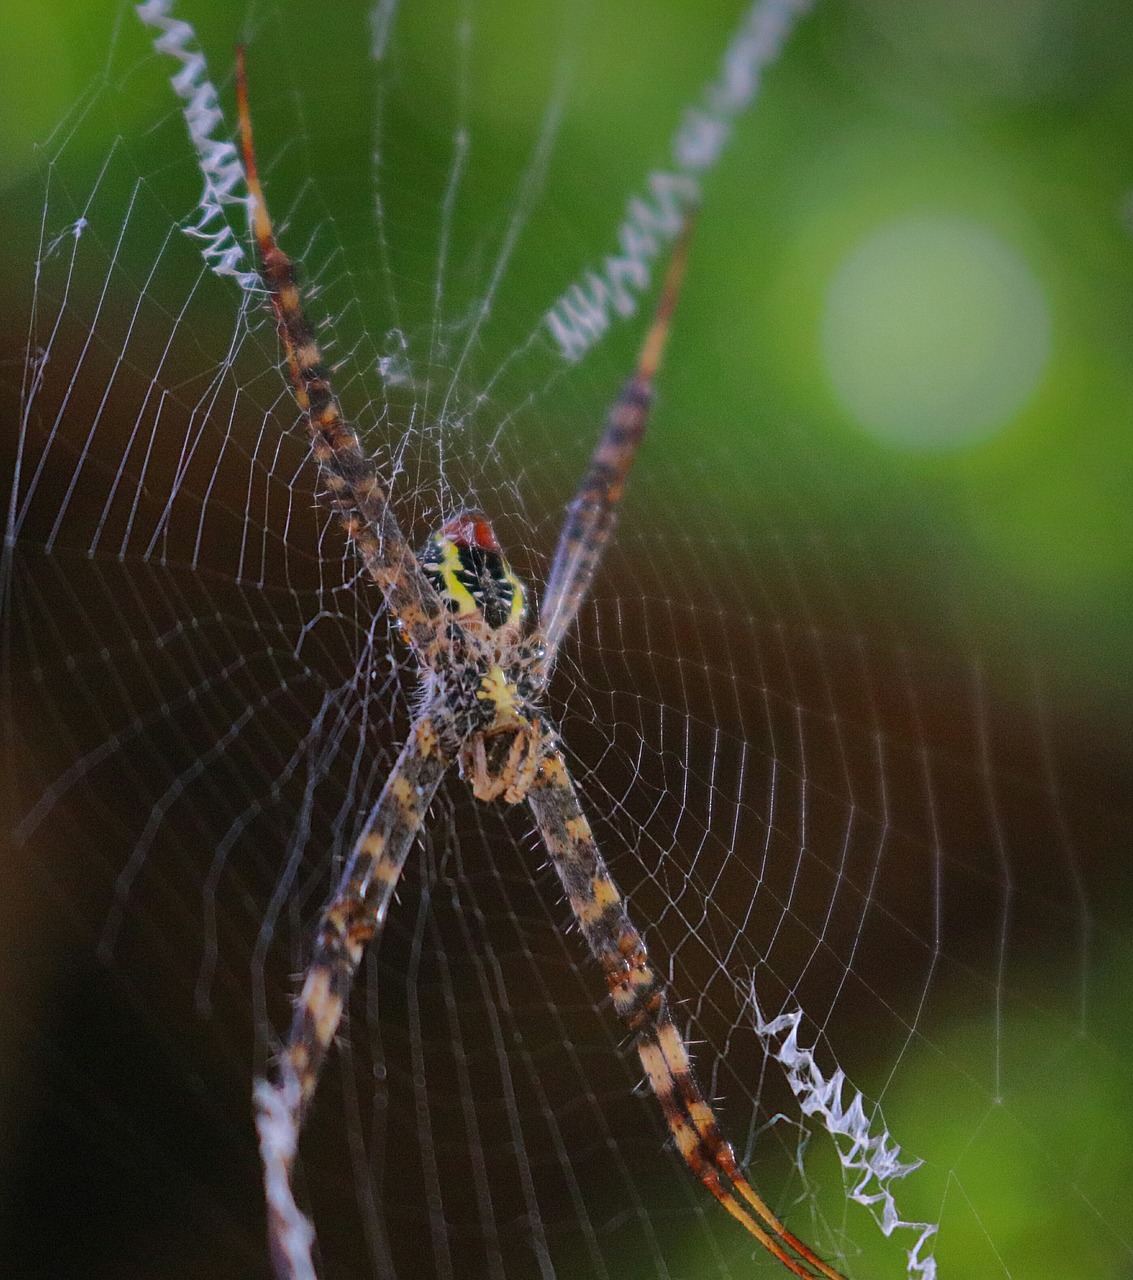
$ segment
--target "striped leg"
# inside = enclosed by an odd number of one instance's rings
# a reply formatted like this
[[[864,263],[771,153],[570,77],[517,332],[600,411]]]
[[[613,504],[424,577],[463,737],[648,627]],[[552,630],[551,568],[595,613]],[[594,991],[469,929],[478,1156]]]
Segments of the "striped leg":
[[[775,1257],[802,1280],[842,1280],[840,1274],[827,1265],[780,1223],[746,1180],[694,1078],[686,1046],[668,1012],[664,984],[649,963],[644,943],[628,916],[620,894],[610,878],[580,805],[562,755],[554,750],[545,757],[528,798],[545,845],[589,947],[606,974],[615,1010],[631,1031],[645,1072],[685,1161],[710,1193]]]
[[[441,742],[434,718],[427,712],[416,720],[406,745],[393,768],[321,920],[288,1037],[279,1065],[277,1082],[257,1081],[254,1094],[269,1218],[269,1239],[279,1280],[313,1280],[315,1274],[310,1257],[314,1231],[295,1203],[289,1181],[299,1133],[317,1084],[318,1075],[341,1020],[348,994],[367,943],[381,928],[410,849],[439,784],[455,753]]]
[[[418,563],[401,530],[371,458],[364,454],[355,428],[346,421],[335,396],[312,327],[304,313],[294,262],[278,247],[258,175],[248,100],[243,49],[238,47],[236,83],[244,165],[251,204],[251,219],[258,249],[262,280],[269,293],[296,400],[304,417],[315,458],[331,504],[338,513],[348,537],[355,543],[369,577],[380,586],[389,608],[401,623],[408,640],[422,650],[436,639],[436,621],[443,611],[440,599]]]
[[[609,411],[606,426],[596,446],[579,487],[568,508],[544,596],[539,626],[546,642],[545,670],[550,671],[558,648],[589,591],[603,553],[615,527],[621,495],[644,434],[653,396],[653,383],[684,271],[692,222],[687,222],[674,250],[655,316],[642,349],[635,372],[625,383]]]

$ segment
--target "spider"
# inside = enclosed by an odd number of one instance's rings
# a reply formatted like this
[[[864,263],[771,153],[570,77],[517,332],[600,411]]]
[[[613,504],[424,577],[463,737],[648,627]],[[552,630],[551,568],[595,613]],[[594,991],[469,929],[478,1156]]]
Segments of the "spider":
[[[623,488],[645,430],[654,380],[684,270],[691,222],[679,238],[637,366],[617,397],[564,522],[537,624],[528,629],[529,595],[506,561],[486,515],[471,509],[447,520],[415,555],[391,508],[381,476],[343,415],[302,303],[294,264],[277,244],[256,167],[243,49],[237,49],[236,88],[251,227],[292,385],[328,501],[416,662],[420,681],[416,718],[319,922],[288,1035],[272,1079],[257,1080],[254,1095],[273,1263],[280,1280],[313,1280],[313,1227],[295,1203],[290,1179],[298,1139],[365,948],[381,931],[403,868],[444,774],[454,765],[480,801],[526,802],[583,936],[606,977],[614,1010],[625,1025],[682,1157],[703,1185],[787,1270],[804,1280],[843,1278],[786,1228],[748,1183],[694,1076],[687,1047],[670,1011],[669,997],[593,837],[543,699],[559,647],[581,608],[614,527]]]

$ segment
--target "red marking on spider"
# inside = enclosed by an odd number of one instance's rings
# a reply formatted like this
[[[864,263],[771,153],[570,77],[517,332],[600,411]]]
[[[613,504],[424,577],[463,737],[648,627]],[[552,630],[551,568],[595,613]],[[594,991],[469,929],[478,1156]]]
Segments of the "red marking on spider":
[[[473,548],[488,552],[501,553],[501,548],[488,519],[483,513],[477,510],[466,510],[460,512],[445,523],[438,532],[438,537],[450,541],[458,547]]]

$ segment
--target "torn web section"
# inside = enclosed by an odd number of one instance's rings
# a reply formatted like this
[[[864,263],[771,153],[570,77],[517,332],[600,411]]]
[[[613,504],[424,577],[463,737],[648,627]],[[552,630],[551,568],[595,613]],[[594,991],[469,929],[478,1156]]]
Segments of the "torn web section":
[[[793,1008],[824,1080],[840,1069],[881,1108],[892,1137],[930,1180],[929,1206],[900,1212],[949,1224],[948,1181],[979,1189],[958,1151],[922,1124],[927,1107],[893,1109],[923,1078],[922,1043],[958,1078],[978,1058],[957,1128],[970,1139],[1012,1072],[994,1073],[1012,1000],[1037,1002],[1060,1028],[1060,984],[1029,993],[1018,962],[1030,932],[1073,944],[1079,920],[1068,891],[1082,863],[1054,817],[1057,789],[1041,766],[1042,698],[998,699],[976,675],[972,643],[925,630],[933,593],[914,591],[892,546],[844,537],[846,497],[816,484],[797,460],[810,427],[761,417],[753,443],[749,406],[720,408],[714,364],[694,370],[671,345],[659,405],[610,555],[550,694],[589,818],[679,1008],[701,1079],[756,1186],[788,1224],[848,1274],[902,1274],[913,1239],[881,1239],[817,1116],[807,1124],[785,1062],[760,1036],[751,987],[767,1024]],[[147,1154],[178,1212],[212,1215],[248,1275],[265,1267],[248,1102],[251,1077],[275,1046],[322,902],[403,738],[415,684],[317,491],[269,319],[212,276],[183,230],[201,189],[166,61],[139,55],[163,106],[155,138],[174,168],[118,126],[120,177],[88,200],[51,194],[41,273],[29,433],[12,583],[10,700],[20,727],[18,833],[90,954],[99,941],[123,1003],[164,1049],[167,1113],[191,1100],[228,1135],[220,1186],[188,1160],[177,1131],[151,1125],[132,1141],[120,1090],[88,1120],[123,1166]],[[308,60],[297,59],[291,23],[266,19],[250,41],[256,139],[281,243],[296,257],[343,404],[390,477],[399,517],[417,536],[469,501],[488,509],[512,565],[539,591],[565,505],[637,342],[626,324],[569,371],[544,328],[547,306],[607,245],[682,113],[716,72],[734,25],[679,42],[660,77],[637,32],[562,26],[563,10],[539,8],[524,34],[541,52],[520,58],[504,8],[450,6],[435,29],[409,7],[382,5],[341,32],[303,28]],[[318,1226],[324,1274],[742,1275],[753,1247],[688,1174],[641,1075],[523,814],[476,806],[453,778],[372,955],[300,1151],[299,1198]],[[649,127],[599,149],[616,180],[590,185],[567,63],[619,40],[601,118],[620,122],[625,76],[667,84]],[[62,1055],[89,1095],[104,1088],[89,1041],[71,1038]],[[937,1038],[930,1017],[958,991],[971,1020],[962,1039]],[[1027,842],[1052,849],[1043,895],[1030,892],[1017,871]],[[197,27],[223,99],[231,39]],[[693,274],[676,337],[688,345],[706,311]],[[1030,1078],[1066,1041],[1053,1029],[1014,1078]],[[67,858],[95,829],[90,861]],[[1010,1113],[1035,1138],[1037,1110]],[[339,72],[311,92],[311,67]],[[524,92],[488,110],[513,79]]]

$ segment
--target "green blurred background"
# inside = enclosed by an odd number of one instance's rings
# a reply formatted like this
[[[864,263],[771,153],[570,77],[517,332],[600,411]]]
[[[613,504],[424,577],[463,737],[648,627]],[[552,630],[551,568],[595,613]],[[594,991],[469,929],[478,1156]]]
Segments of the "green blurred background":
[[[1125,4],[1019,0],[937,3],[820,3],[804,21],[708,185],[680,362],[667,393],[680,407],[709,387],[723,430],[749,430],[742,406],[756,393],[767,418],[806,420],[813,442],[808,457],[843,486],[848,520],[867,523],[888,489],[911,476],[932,504],[923,515],[955,532],[954,563],[936,567],[974,591],[1009,592],[1021,627],[1069,678],[1105,697],[1126,680],[1133,544],[1130,345],[1133,191],[1128,155],[1133,106],[1133,11]],[[709,78],[740,9],[728,4],[624,4],[539,10],[487,5],[474,14],[469,120],[478,153],[461,196],[474,222],[477,200],[493,211],[500,168],[525,155],[554,77],[566,62],[567,109],[540,204],[508,297],[539,305],[610,249],[623,203],[658,161],[680,110]],[[110,4],[13,2],[5,12],[11,56],[0,90],[0,165],[7,209],[4,268],[10,298],[26,299],[42,211],[45,172],[79,202],[105,157],[80,131],[101,110],[144,171],[161,80],[158,62],[129,71],[146,40],[131,12]],[[275,69],[288,50],[275,8],[201,4],[189,13],[214,60],[232,38],[253,38],[273,76],[257,86],[257,115],[268,152],[287,142],[280,171],[334,183],[333,213],[344,244],[360,242],[371,218],[369,51],[352,6],[333,6],[306,37],[310,61]],[[398,16],[396,92],[389,106],[394,185],[404,187],[411,137],[423,182],[435,185],[447,162],[455,64],[445,8],[407,6]],[[435,209],[398,229],[419,236],[422,263],[434,255]]]
[[[920,642],[987,654],[1009,700],[1019,645],[1042,671],[1054,735],[1075,744],[1067,805],[1088,835],[1061,839],[1086,880],[1097,945],[1085,965],[1093,1014],[1077,1040],[1021,998],[1000,1033],[1010,1052],[1043,1064],[1033,1088],[975,1122],[964,1084],[968,1059],[987,1056],[988,1034],[968,1035],[963,1008],[941,1021],[934,1048],[887,1100],[887,1121],[908,1147],[963,1175],[941,1251],[949,1277],[1133,1275],[1131,1180],[1129,878],[1130,623],[1133,619],[1133,5],[1061,0],[822,0],[793,36],[707,187],[663,394],[670,423],[711,421],[716,458],[746,447],[757,416],[761,450],[778,458],[777,485],[805,511],[821,505],[824,537],[860,546],[891,597],[893,630]],[[547,175],[488,342],[506,352],[579,272],[609,252],[625,200],[659,162],[680,110],[710,77],[742,5],[635,2],[545,9],[502,3],[473,10],[467,111],[475,156],[462,197],[467,220],[499,229],[557,75],[566,77],[566,109]],[[174,110],[164,62],[146,58],[147,38],[128,7],[8,0],[0,97],[2,401],[6,423],[15,422],[46,187],[54,209],[80,212],[112,143],[128,156],[100,186],[101,207],[126,206],[139,174],[155,195],[138,216],[183,215],[195,199],[195,169],[152,128]],[[232,109],[226,52],[237,38],[250,42],[258,139],[279,190],[300,192],[297,223],[309,232],[327,210],[352,266],[347,288],[370,279],[364,257],[373,251],[369,26],[358,5],[323,6],[317,14],[216,2],[185,5]],[[399,289],[427,313],[439,201],[449,169],[453,11],[403,3],[385,113]],[[751,501],[749,475],[725,468],[673,495],[673,520],[707,500],[741,525]],[[604,342],[572,395],[600,407],[637,341],[630,325]],[[12,1063],[34,1038],[35,987],[26,974],[12,981]],[[651,442],[655,467],[694,470],[700,449],[688,433],[659,431]],[[854,1275],[895,1275],[892,1250],[859,1220]],[[18,888],[11,894],[9,951],[31,947]],[[1057,955],[1033,973],[1036,990],[1068,984]],[[901,559],[913,531],[937,552],[909,566]],[[214,290],[218,332],[231,330],[231,299]],[[124,284],[144,268],[126,249],[113,277]],[[939,1200],[920,1205],[910,1181],[908,1213],[939,1215]],[[1096,1210],[1096,1236],[1084,1239],[1082,1203]]]

